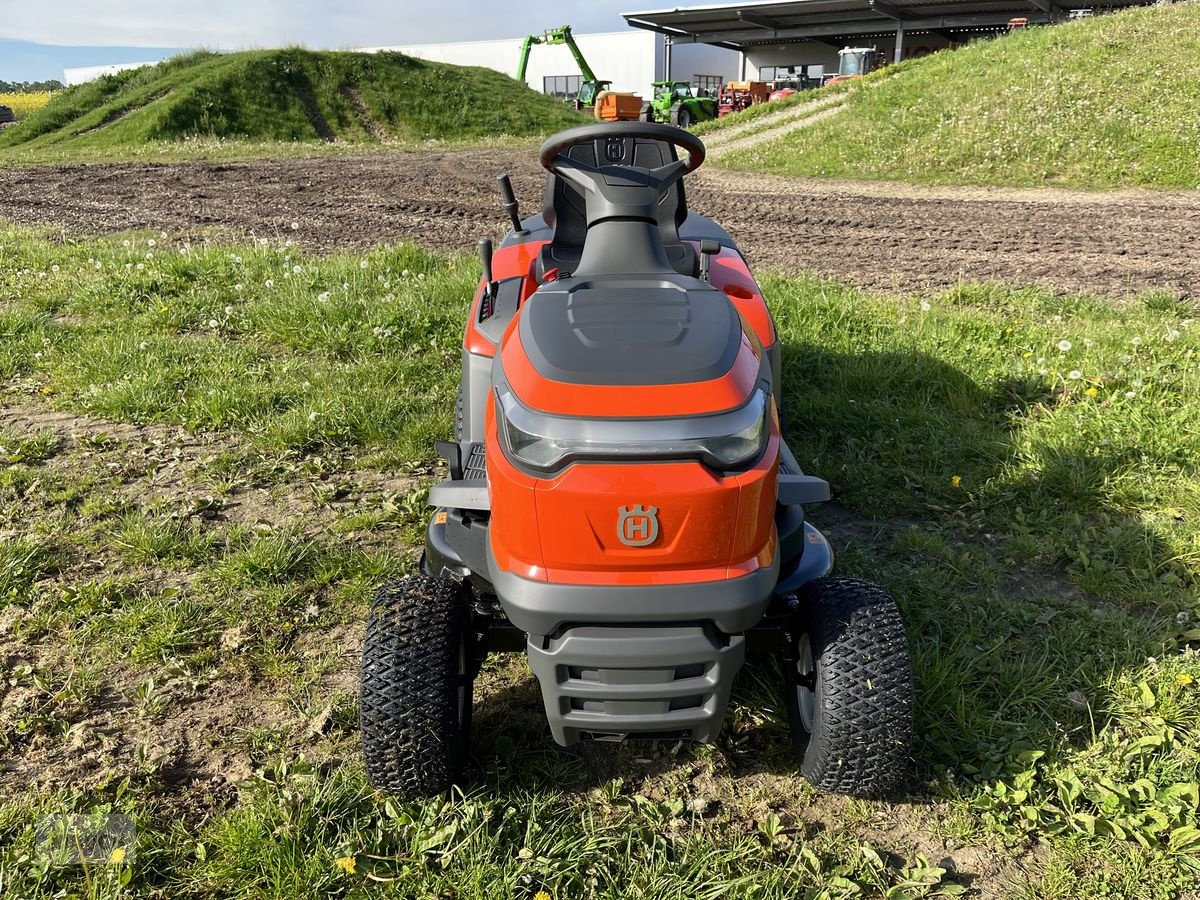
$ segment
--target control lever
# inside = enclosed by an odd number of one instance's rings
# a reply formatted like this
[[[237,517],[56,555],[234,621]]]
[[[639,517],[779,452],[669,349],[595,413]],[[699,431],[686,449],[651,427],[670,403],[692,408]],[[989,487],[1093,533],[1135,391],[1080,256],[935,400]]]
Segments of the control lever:
[[[712,257],[720,252],[721,247],[719,242],[713,239],[703,239],[700,244],[700,278],[705,281],[710,281],[709,271]]]
[[[484,296],[492,298],[496,296],[498,287],[493,275],[493,244],[490,238],[482,238],[477,242],[483,269],[483,278],[485,285]]]
[[[497,177],[503,200],[504,208],[512,223],[515,234],[520,235],[528,234],[527,230],[522,227],[521,221],[518,211],[518,205],[512,185],[510,177],[506,172]]]

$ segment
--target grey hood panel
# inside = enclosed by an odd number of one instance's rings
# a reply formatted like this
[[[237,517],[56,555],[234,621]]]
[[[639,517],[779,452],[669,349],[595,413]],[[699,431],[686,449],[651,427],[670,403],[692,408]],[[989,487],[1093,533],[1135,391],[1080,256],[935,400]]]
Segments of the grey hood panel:
[[[744,336],[741,321],[731,302],[720,292],[692,279],[607,277],[571,279],[543,287],[528,300],[519,324],[522,345],[533,366],[546,379],[569,384],[640,386],[695,383],[718,379],[732,368]]]

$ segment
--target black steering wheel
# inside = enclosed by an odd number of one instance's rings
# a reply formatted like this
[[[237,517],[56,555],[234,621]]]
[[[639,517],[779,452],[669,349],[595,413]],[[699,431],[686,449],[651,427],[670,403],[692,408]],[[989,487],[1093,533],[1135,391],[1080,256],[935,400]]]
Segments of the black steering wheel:
[[[571,147],[600,140],[618,140],[622,138],[636,138],[660,140],[687,151],[687,159],[683,174],[687,174],[699,168],[706,156],[704,144],[698,137],[683,129],[664,124],[641,122],[625,122],[621,123],[600,123],[584,125],[561,132],[549,138],[540,148],[540,164],[549,171],[560,175],[556,168],[557,158]],[[672,167],[674,163],[652,171]]]
[[[567,130],[551,137],[540,148],[540,161],[544,168],[578,188],[584,195],[589,225],[596,221],[614,218],[654,218],[658,198],[685,175],[696,170],[704,161],[706,153],[703,142],[688,131],[664,124],[635,122],[589,124]],[[617,143],[629,138],[663,141],[686,151],[686,157],[649,170],[620,163],[594,166],[566,156],[566,151],[575,146],[601,141],[619,146],[619,159],[625,158],[624,147]]]

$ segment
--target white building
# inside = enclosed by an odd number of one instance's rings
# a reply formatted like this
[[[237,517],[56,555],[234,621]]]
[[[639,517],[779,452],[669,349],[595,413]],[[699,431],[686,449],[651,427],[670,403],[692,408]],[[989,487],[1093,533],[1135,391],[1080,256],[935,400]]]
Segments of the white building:
[[[612,81],[612,90],[638,92],[649,99],[653,82],[672,79],[689,81],[701,87],[717,87],[726,80],[737,80],[740,62],[739,54],[730,50],[701,43],[688,44],[676,43],[669,48],[663,35],[648,31],[630,31],[574,35],[578,48],[599,80]],[[367,48],[369,52],[394,51],[422,59],[464,66],[479,66],[494,69],[516,78],[523,36],[497,40]],[[536,91],[572,97],[579,86],[580,70],[566,45],[535,45],[531,49],[526,75],[526,83]]]
[[[64,69],[64,83],[69,86],[92,81],[104,75],[111,75],[124,71],[157,64],[157,61],[143,62],[69,68]]]

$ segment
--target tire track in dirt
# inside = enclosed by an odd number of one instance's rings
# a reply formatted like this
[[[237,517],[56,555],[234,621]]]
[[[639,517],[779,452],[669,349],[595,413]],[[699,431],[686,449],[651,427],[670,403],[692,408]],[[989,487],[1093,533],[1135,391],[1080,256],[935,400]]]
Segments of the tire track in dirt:
[[[892,293],[937,291],[963,281],[996,281],[1121,298],[1154,288],[1183,297],[1200,297],[1200,255],[1191,251],[1200,241],[1200,193],[1127,191],[1112,194],[822,181],[751,174],[708,168],[689,178],[689,205],[726,226],[755,266],[787,272],[812,271],[868,289]],[[74,233],[101,234],[141,228],[293,240],[311,251],[356,250],[408,239],[435,250],[469,251],[479,236],[501,234],[505,227],[494,176],[509,171],[525,214],[541,205],[543,178],[532,149],[489,148],[459,151],[389,152],[233,163],[106,164],[4,169],[0,221],[61,226]]]

